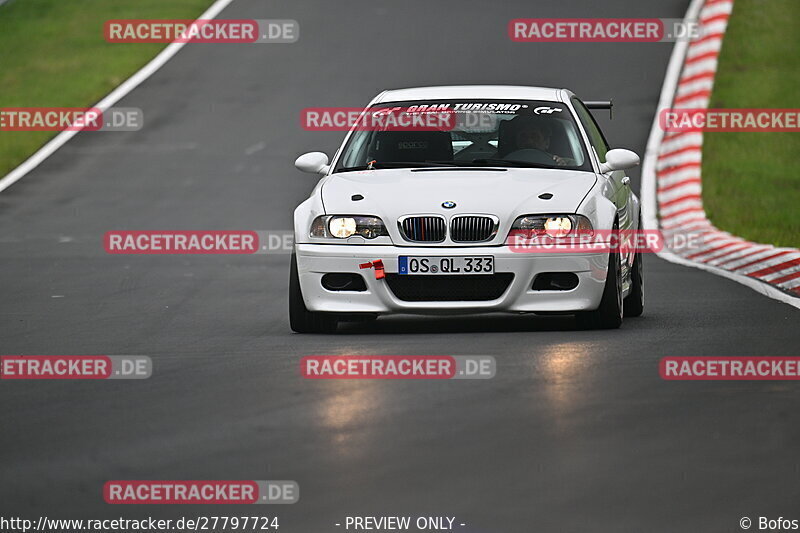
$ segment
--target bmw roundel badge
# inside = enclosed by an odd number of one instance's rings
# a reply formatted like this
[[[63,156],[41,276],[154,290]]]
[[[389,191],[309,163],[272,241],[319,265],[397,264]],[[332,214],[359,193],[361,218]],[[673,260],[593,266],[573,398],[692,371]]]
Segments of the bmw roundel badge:
[[[454,208],[456,205],[456,203],[452,201],[446,201],[441,204],[443,208],[450,209]]]

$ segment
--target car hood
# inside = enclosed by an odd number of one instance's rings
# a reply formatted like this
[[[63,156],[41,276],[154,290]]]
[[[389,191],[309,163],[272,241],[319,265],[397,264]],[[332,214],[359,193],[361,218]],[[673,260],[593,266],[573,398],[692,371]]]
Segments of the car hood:
[[[440,213],[446,215],[463,213],[493,214],[503,218],[530,213],[574,213],[596,182],[596,176],[590,172],[555,169],[510,168],[506,169],[463,169],[448,168],[419,170],[405,169],[387,169],[338,173],[328,176],[321,189],[322,198],[326,214],[369,214],[395,220],[404,215]],[[442,206],[443,202],[454,202],[456,207],[447,209]],[[354,195],[361,195],[364,199],[353,201]],[[553,196],[549,199],[539,198],[547,193]]]

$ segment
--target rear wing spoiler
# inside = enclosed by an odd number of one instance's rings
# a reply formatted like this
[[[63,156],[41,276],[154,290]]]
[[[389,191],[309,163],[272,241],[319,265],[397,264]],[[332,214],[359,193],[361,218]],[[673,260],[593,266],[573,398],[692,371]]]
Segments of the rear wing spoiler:
[[[585,106],[590,110],[595,109],[605,109],[609,110],[609,118],[613,119],[613,110],[612,112],[613,104],[613,100],[606,101],[588,101],[584,102]]]

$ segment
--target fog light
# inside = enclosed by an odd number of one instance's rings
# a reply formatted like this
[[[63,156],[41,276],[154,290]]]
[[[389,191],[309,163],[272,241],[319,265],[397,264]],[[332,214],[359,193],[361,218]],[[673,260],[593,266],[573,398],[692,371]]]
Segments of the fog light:
[[[362,276],[358,274],[348,273],[329,273],[322,276],[321,285],[327,290],[336,292],[339,291],[353,291],[362,292],[367,290],[366,284]]]
[[[541,291],[565,291],[574,289],[579,284],[579,278],[575,273],[567,272],[551,272],[547,273],[541,273],[536,276],[532,285],[532,290]]]

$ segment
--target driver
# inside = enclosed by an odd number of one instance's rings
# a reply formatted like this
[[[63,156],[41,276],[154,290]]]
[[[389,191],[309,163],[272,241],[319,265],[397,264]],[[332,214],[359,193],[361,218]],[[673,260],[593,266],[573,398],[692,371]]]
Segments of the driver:
[[[521,122],[515,137],[515,141],[516,149],[505,157],[508,159],[515,159],[515,157],[524,157],[525,153],[519,153],[525,150],[536,150],[543,153],[554,161],[558,166],[564,166],[568,164],[567,159],[563,158],[548,151],[549,150],[552,131],[551,125],[545,120],[526,120]]]

